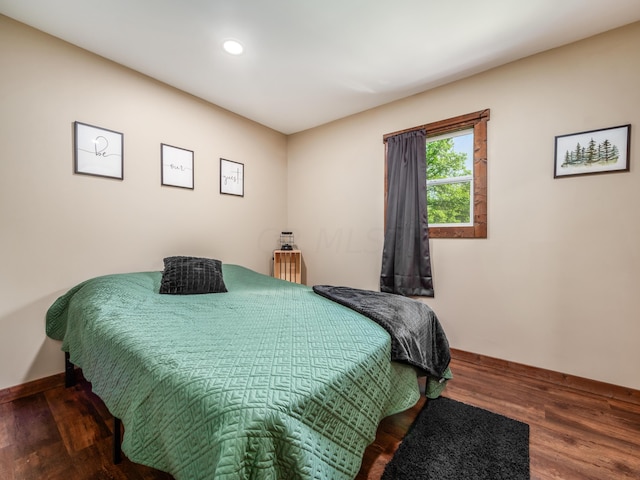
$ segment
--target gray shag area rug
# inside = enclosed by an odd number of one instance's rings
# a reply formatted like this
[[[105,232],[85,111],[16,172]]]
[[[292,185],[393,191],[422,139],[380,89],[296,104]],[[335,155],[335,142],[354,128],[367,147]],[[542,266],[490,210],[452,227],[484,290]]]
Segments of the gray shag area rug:
[[[409,430],[392,459],[387,465],[381,480],[530,480],[529,453],[529,426],[524,423],[447,398],[441,397],[434,400],[428,400]]]

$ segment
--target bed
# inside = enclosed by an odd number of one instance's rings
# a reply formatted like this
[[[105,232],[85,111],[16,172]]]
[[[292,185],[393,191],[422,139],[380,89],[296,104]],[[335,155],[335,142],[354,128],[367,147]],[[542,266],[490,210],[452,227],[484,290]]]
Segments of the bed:
[[[314,293],[312,288],[269,277],[237,265],[223,264],[221,270],[227,292],[204,295],[159,295],[164,272],[142,272],[102,276],[80,283],[56,300],[47,313],[47,335],[62,342],[62,347],[115,417],[122,420],[125,428],[122,449],[129,459],[170,473],[177,479],[353,479],[358,473],[365,447],[373,441],[380,419],[412,407],[419,397],[416,369],[410,365],[390,361],[390,336],[381,326],[353,310]]]

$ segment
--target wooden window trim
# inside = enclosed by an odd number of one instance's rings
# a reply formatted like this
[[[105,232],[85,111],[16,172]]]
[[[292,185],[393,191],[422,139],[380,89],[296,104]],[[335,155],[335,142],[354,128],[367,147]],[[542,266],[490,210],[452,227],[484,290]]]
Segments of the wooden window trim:
[[[387,151],[386,146],[388,138],[399,134],[419,130],[425,130],[428,138],[465,129],[473,128],[474,132],[473,182],[474,188],[474,217],[473,226],[463,226],[429,227],[429,238],[487,238],[487,122],[490,118],[490,110],[486,109],[472,113],[387,134],[382,137],[385,144],[385,199],[385,217],[386,219],[387,191]]]

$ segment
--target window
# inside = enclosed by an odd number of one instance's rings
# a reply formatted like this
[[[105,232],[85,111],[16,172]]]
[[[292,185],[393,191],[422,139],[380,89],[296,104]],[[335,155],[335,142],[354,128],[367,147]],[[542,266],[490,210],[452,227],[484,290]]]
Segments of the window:
[[[473,129],[466,129],[458,132],[431,137],[427,137],[426,146],[427,192],[428,222],[430,226],[444,227],[449,226],[472,226],[473,210],[472,194],[473,190]]]
[[[489,119],[489,109],[404,130],[404,132],[422,129],[426,131],[427,193],[427,206],[430,238],[487,238],[487,157],[486,152],[487,132],[486,123]],[[403,132],[394,132],[383,137],[386,138]],[[385,181],[385,200],[387,194]]]

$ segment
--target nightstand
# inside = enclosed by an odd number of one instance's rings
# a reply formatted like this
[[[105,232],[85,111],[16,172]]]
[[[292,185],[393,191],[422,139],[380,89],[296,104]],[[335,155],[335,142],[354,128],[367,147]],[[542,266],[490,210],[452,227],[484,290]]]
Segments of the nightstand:
[[[301,250],[275,250],[273,256],[273,276],[277,278],[299,284],[302,283],[301,272]]]

